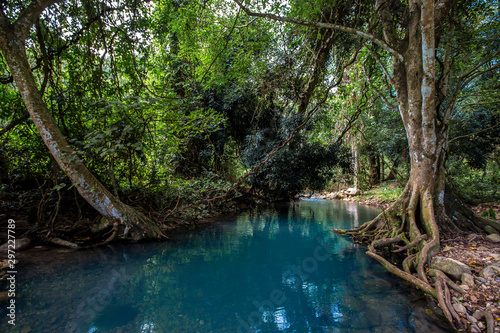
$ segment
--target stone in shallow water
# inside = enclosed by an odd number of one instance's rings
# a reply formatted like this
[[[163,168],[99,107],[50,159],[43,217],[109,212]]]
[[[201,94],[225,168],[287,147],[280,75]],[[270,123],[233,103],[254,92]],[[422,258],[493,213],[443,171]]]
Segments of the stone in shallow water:
[[[441,333],[450,332],[450,330],[446,328],[437,325],[430,322],[431,316],[427,311],[433,312],[429,309],[425,309],[422,307],[416,307],[413,312],[408,318],[410,325],[414,328],[414,332],[423,333],[431,332],[434,333]]]
[[[350,326],[351,328],[358,329],[365,329],[369,330],[372,325],[371,324],[368,318],[365,313],[360,313],[358,314],[360,315],[351,317],[350,322],[349,320]]]
[[[345,296],[342,300],[342,306],[349,310],[350,310],[354,312],[361,312],[365,310],[365,307],[363,303],[358,298],[351,296]]]
[[[372,332],[375,333],[394,333],[394,328],[390,326],[380,326],[372,329]]]
[[[375,293],[388,291],[392,287],[391,283],[383,279],[375,278],[377,279],[371,279],[363,281],[363,283],[364,289],[369,291],[370,292]]]
[[[370,309],[370,310],[366,312],[366,318],[370,324],[370,326],[378,326],[382,324],[382,318],[379,307],[375,309]]]

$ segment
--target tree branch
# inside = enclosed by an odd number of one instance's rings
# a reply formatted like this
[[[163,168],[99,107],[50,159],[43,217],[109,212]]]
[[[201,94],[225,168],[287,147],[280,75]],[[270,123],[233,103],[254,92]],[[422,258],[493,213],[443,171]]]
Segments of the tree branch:
[[[25,8],[14,23],[13,26],[15,35],[21,40],[24,41],[29,32],[29,29],[33,26],[40,15],[46,8],[54,4],[63,1],[61,0],[35,0],[26,8]]]
[[[360,38],[369,40],[378,45],[388,52],[396,57],[401,61],[404,62],[404,57],[391,46],[384,41],[375,37],[374,35],[367,33],[357,29],[339,25],[331,23],[317,22],[313,22],[299,19],[284,17],[278,15],[267,13],[259,13],[253,12],[242,4],[239,0],[234,0],[237,4],[248,16],[267,18],[275,21],[292,23],[304,26],[337,30],[343,32],[356,36]]]
[[[214,58],[205,72],[200,81],[203,82],[203,81],[206,76],[210,71],[212,67],[215,62],[224,51],[227,47],[229,43],[231,35],[236,27],[236,24],[239,18],[239,16],[241,12],[241,9],[237,14],[235,18],[232,26],[228,34],[225,39],[226,39],[225,45],[223,47],[220,51]]]
[[[479,67],[494,59],[494,58],[500,54],[500,51],[498,51],[492,56],[486,60],[475,66],[464,74],[460,76],[455,90],[447,108],[444,115],[444,120],[445,124],[451,116],[452,111],[453,111],[460,92],[466,86],[474,79],[481,75],[497,69],[500,69],[500,65],[496,65],[488,68],[482,71],[474,73]]]
[[[386,66],[384,66],[375,51],[368,47],[367,48],[368,50],[372,56],[382,69],[390,85],[394,87],[393,77],[391,76],[387,70]]]
[[[24,113],[20,118],[12,120],[9,124],[8,124],[1,130],[0,131],[0,137],[7,133],[8,132],[17,125],[28,119],[29,119],[29,113]]]
[[[453,138],[452,139],[448,141],[448,144],[456,140],[466,137],[472,136],[476,134],[478,134],[482,132],[490,130],[500,126],[500,123],[497,124],[484,129],[471,133],[463,135]]]
[[[108,7],[103,10],[94,17],[89,18],[88,22],[83,25],[66,43],[55,50],[53,50],[47,53],[48,61],[49,61],[60,55],[67,49],[71,46],[77,43],[80,39],[85,31],[88,30],[93,23],[100,20],[103,15],[109,12],[124,9],[121,7],[116,8],[112,7]],[[31,71],[37,70],[42,67],[44,60],[44,56],[36,58],[36,66],[31,67]],[[0,84],[8,84],[14,82],[13,75],[4,77],[0,77]],[[0,26],[4,24],[2,14],[4,13],[0,10]]]
[[[394,28],[392,15],[391,10],[389,6],[389,2],[387,1],[379,0],[375,2],[376,12],[378,12],[380,18],[385,39],[389,41],[392,45],[400,46],[401,42],[398,38]]]
[[[385,103],[386,105],[395,111],[399,113],[399,108],[391,103],[390,102],[385,95],[380,92],[371,82],[369,74],[368,74],[364,63],[363,62],[362,67],[368,82],[372,88],[379,96]]]

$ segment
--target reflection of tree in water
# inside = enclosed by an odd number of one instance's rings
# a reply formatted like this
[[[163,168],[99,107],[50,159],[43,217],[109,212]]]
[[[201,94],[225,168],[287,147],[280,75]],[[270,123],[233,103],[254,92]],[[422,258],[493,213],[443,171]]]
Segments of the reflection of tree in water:
[[[147,255],[140,246],[131,245],[125,248],[118,246],[109,246],[86,251],[70,252],[62,250],[58,251],[20,254],[22,264],[21,268],[23,273],[19,275],[19,291],[17,298],[19,309],[18,325],[19,332],[31,330],[53,332],[88,332],[94,320],[98,317],[99,313],[115,301],[117,296],[129,289],[131,276],[138,269],[143,258]],[[128,253],[136,252],[131,261],[127,259]],[[131,300],[125,300],[125,304]]]
[[[115,333],[120,325],[123,332],[186,332],[234,331],[238,328],[250,332],[260,328],[263,332],[328,330],[335,329],[359,329],[372,330],[387,321],[407,324],[406,304],[407,299],[393,291],[388,299],[387,288],[393,287],[385,281],[387,273],[375,262],[367,257],[359,245],[330,231],[340,227],[351,228],[353,224],[369,219],[364,213],[312,201],[306,201],[271,209],[260,209],[243,214],[233,222],[224,222],[187,233],[162,244],[146,244],[93,253],[92,259],[65,268],[63,280],[55,282],[52,286],[61,286],[61,290],[76,289],[58,306],[50,304],[51,311],[58,313],[60,325],[52,324],[43,328],[59,332],[69,321],[87,332],[100,325],[110,332]],[[119,311],[134,319],[129,322],[112,321],[112,317]],[[116,276],[117,283],[107,287],[115,274],[113,269],[120,273],[122,268],[125,279]],[[394,312],[382,313],[377,302]],[[44,293],[32,293],[43,300]],[[100,302],[95,301],[96,295],[102,295]],[[397,331],[405,332],[407,326]],[[77,308],[82,314],[74,313]],[[90,269],[93,275],[86,275]]]

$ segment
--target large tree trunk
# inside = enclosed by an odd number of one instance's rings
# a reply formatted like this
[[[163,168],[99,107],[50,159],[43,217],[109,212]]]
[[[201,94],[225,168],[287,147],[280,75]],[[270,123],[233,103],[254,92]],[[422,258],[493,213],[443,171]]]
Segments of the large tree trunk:
[[[25,37],[32,24],[44,8],[54,2],[49,0],[36,2],[27,7],[14,24],[10,24],[4,13],[0,11],[0,47],[28,111],[44,142],[59,165],[69,178],[83,198],[97,210],[100,214],[114,222],[115,230],[114,236],[120,234],[125,237],[131,237],[136,240],[147,238],[160,238],[161,232],[158,226],[141,213],[117,200],[91,173],[69,145],[57,126],[55,121],[42,99],[34,79],[27,57],[25,47]]]
[[[366,223],[354,230],[337,230],[338,233],[348,235],[370,244],[368,254],[380,262],[391,272],[412,283],[426,293],[436,298],[450,323],[463,324],[452,307],[447,285],[453,286],[443,272],[431,269],[427,275],[425,266],[434,253],[439,250],[440,229],[467,230],[480,231],[486,223],[500,231],[500,223],[476,217],[460,203],[446,187],[444,166],[449,122],[457,94],[453,93],[445,111],[438,117],[437,96],[441,104],[447,97],[448,82],[452,74],[450,56],[444,51],[441,82],[436,82],[436,41],[446,38],[436,38],[436,34],[443,34],[445,21],[453,25],[452,8],[455,0],[412,0],[406,1],[376,0],[373,15],[378,15],[377,24],[382,29],[383,37],[350,27],[330,23],[309,21],[267,13],[257,13],[244,6],[240,0],[234,0],[248,15],[308,26],[332,29],[357,36],[370,42],[366,44],[371,56],[383,67],[384,75],[397,93],[397,108],[401,115],[408,139],[411,164],[410,178],[400,198],[390,207],[373,220]],[[383,257],[388,249],[394,252],[407,252],[399,268]],[[379,59],[378,47],[393,56],[392,67],[389,71]],[[476,77],[481,73],[476,66],[460,78]],[[391,108],[397,109],[381,92],[380,96]],[[465,80],[456,88],[456,92],[465,87],[469,81]],[[432,283],[429,277],[435,278]]]
[[[409,0],[409,11],[408,38],[404,46],[404,61],[394,56],[394,86],[397,93],[398,105],[408,138],[411,167],[409,180],[401,196],[394,204],[375,219],[354,230],[346,232],[338,231],[370,243],[368,254],[380,262],[391,272],[412,283],[428,294],[436,298],[450,323],[462,326],[461,322],[445,296],[447,293],[446,278],[443,273],[432,269],[425,271],[431,257],[440,250],[440,229],[463,231],[469,230],[480,231],[486,223],[500,231],[499,223],[485,221],[475,216],[457,201],[445,184],[445,159],[448,130],[446,125],[438,125],[436,104],[435,59],[435,47],[434,0]],[[383,255],[388,250],[395,252],[406,252],[404,259],[399,267],[392,265]]]

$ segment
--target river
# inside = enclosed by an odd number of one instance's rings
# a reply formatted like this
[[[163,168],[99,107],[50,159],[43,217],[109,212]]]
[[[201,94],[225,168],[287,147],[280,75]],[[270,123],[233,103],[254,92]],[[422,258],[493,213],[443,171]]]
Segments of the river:
[[[0,309],[4,326],[11,332],[83,332],[87,333],[102,332],[118,333],[139,332],[322,332],[446,332],[418,292],[390,274],[377,262],[365,255],[366,248],[334,233],[332,229],[350,229],[378,215],[377,209],[339,201],[303,200],[298,202],[280,205],[276,208],[257,209],[238,216],[173,236],[169,241],[124,245],[112,245],[88,250],[72,251],[61,249],[44,252],[29,251],[19,254],[16,303],[16,326],[8,326],[5,306]]]

